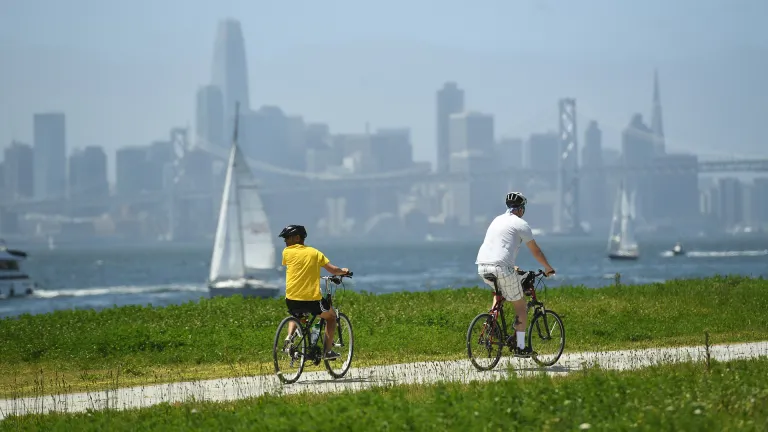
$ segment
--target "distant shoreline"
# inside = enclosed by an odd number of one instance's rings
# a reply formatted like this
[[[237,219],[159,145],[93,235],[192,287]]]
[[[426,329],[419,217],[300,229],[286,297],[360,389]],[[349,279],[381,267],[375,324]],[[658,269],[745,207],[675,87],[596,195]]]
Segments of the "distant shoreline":
[[[56,239],[55,250],[125,250],[153,248],[157,248],[170,250],[191,248],[196,249],[211,249],[213,241],[200,240],[184,241],[152,241],[108,238],[109,239],[79,241]],[[372,239],[357,235],[339,238],[316,238],[308,243],[320,247],[354,246],[359,247],[375,246],[398,247],[441,245],[474,245],[479,246],[483,236],[448,238],[429,241],[425,240],[381,239]],[[678,240],[684,244],[688,242],[749,241],[765,240],[768,248],[768,232],[736,235],[720,234],[705,236],[676,237],[664,234],[648,234],[636,236],[640,243],[649,242],[656,243],[666,241],[670,243],[670,249]],[[591,243],[608,241],[606,236],[590,235],[584,236],[550,235],[544,234],[536,237],[539,243],[546,244],[579,243]],[[15,248],[33,252],[49,250],[47,237],[41,237],[32,239],[13,236],[4,236],[5,243]],[[279,243],[276,248],[281,249]]]

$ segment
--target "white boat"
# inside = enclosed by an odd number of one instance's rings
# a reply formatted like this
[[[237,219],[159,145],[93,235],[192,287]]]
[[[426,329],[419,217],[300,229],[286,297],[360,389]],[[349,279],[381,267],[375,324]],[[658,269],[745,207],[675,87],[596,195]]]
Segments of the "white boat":
[[[278,276],[274,238],[271,234],[267,216],[258,192],[258,185],[237,143],[238,115],[239,107],[236,107],[234,135],[227,166],[227,170],[214,243],[208,283],[210,296],[230,296],[239,294],[245,297],[274,297],[280,292],[280,286],[268,280],[274,280]]]
[[[0,298],[22,297],[30,295],[34,292],[36,285],[27,274],[22,271],[20,267],[21,261],[25,260],[27,256],[26,252],[7,248],[4,241],[0,240]]]
[[[635,260],[639,258],[639,249],[637,243],[634,238],[634,194],[629,198],[623,183],[620,184],[615,203],[613,216],[607,250],[608,255],[610,259],[619,260]]]
[[[673,246],[672,251],[673,255],[677,256],[686,254],[681,243],[679,242],[678,242]]]

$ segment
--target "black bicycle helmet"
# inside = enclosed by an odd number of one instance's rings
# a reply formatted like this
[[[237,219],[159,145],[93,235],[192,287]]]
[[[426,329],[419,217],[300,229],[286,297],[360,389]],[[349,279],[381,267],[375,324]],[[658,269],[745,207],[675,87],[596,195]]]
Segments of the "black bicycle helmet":
[[[284,238],[288,238],[295,235],[299,235],[304,240],[307,236],[307,231],[303,225],[288,225],[280,232],[279,237]]]
[[[506,195],[505,201],[507,208],[525,207],[527,203],[527,199],[522,193],[518,192],[511,192]]]

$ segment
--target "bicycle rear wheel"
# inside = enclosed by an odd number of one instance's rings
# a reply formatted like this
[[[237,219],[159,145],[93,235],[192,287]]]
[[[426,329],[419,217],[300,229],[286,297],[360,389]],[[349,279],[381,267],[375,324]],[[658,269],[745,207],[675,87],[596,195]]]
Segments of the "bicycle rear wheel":
[[[345,314],[339,313],[338,315],[336,331],[334,333],[334,341],[331,349],[338,350],[340,357],[332,360],[324,360],[325,366],[330,375],[334,378],[342,378],[348,371],[351,365],[354,351],[354,336],[351,322]]]
[[[486,313],[482,313],[475,317],[468,328],[467,337],[467,351],[469,359],[475,368],[482,371],[493,369],[499,362],[504,344],[500,327],[490,314]]]
[[[299,320],[291,316],[283,319],[278,326],[273,345],[273,356],[275,371],[276,374],[283,383],[288,384],[296,382],[300,377],[304,367],[305,361],[305,354],[307,350],[307,338],[302,335],[301,324]],[[293,335],[289,339],[289,325],[292,321],[295,325],[295,330]]]
[[[562,354],[565,344],[565,330],[561,318],[554,312],[550,310],[546,310],[542,313],[537,313],[532,320],[528,330],[528,344],[536,354],[532,357],[535,362],[542,366],[550,366],[556,363]]]

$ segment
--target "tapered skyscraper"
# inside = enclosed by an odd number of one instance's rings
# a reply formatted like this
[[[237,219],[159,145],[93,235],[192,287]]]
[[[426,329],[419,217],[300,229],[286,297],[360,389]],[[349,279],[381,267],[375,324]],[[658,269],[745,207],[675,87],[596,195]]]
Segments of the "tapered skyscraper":
[[[223,96],[225,133],[227,138],[231,137],[234,121],[235,102],[240,102],[240,112],[248,112],[250,108],[247,63],[243,37],[240,22],[233,19],[227,19],[219,22],[214,49],[211,83],[220,88]]]
[[[658,72],[654,70],[653,104],[651,122],[651,131],[653,135],[654,145],[654,153],[658,155],[665,154],[665,142],[663,122],[662,109],[660,98],[660,94]]]
[[[228,142],[231,137],[225,136],[224,111],[224,106],[223,97],[220,87],[213,85],[208,85],[200,88],[197,93],[196,102],[196,134],[198,138],[204,140],[207,144],[228,146]]]

